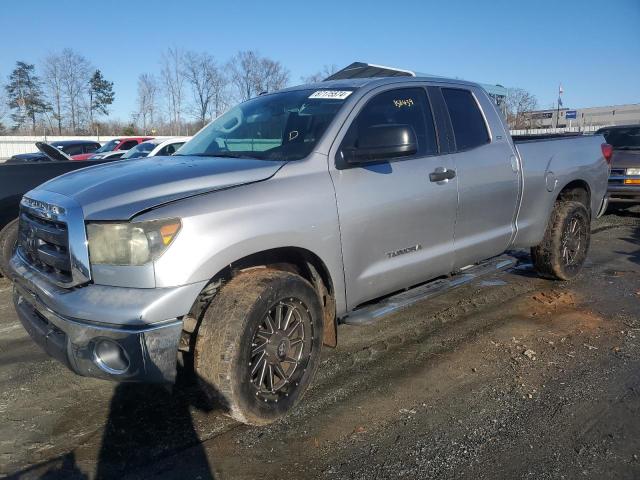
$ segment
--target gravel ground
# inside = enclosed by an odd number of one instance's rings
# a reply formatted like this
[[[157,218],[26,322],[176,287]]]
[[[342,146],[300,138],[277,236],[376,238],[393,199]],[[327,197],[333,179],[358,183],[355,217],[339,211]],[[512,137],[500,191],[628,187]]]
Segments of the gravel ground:
[[[338,349],[325,349],[319,374],[301,406],[284,420],[265,428],[246,427],[223,417],[194,390],[179,384],[172,392],[156,386],[109,383],[75,376],[40,352],[17,322],[10,300],[10,284],[0,279],[0,474],[16,478],[320,478],[324,479],[427,478],[556,478],[640,478],[640,207],[605,216],[594,223],[591,252],[585,272],[569,284],[540,280],[526,265],[488,277],[412,307],[369,326],[340,326]]]

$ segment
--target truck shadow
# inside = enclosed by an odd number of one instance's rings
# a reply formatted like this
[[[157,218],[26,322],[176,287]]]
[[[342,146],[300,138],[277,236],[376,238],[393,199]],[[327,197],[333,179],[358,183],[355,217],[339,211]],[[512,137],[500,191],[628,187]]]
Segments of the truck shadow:
[[[189,472],[197,470],[199,478],[205,480],[214,478],[210,468],[204,447],[200,440],[193,422],[192,411],[212,412],[223,409],[222,405],[209,399],[192,375],[180,369],[176,384],[172,391],[165,387],[152,385],[122,383],[117,386],[114,392],[97,462],[95,479],[121,478],[125,475],[137,477],[136,470],[144,469],[155,461],[183,450],[189,450]],[[172,476],[179,476],[177,471]],[[140,477],[146,476],[141,472]]]
[[[171,389],[161,385],[128,383],[120,383],[115,387],[97,458],[91,458],[91,453],[86,460],[80,448],[54,459],[34,465],[12,475],[10,479],[43,479],[52,480],[63,479],[84,480],[90,478],[101,479],[148,478],[148,472],[159,461],[175,455],[176,461],[170,461],[166,470],[162,472],[153,472],[160,478],[186,478],[182,474],[184,465],[188,465],[189,477],[205,480],[214,479],[204,447],[197,433],[192,415],[192,411],[211,412],[224,410],[223,405],[207,396],[193,375],[180,369],[175,387]],[[87,473],[91,467],[95,461],[94,474]]]
[[[637,227],[635,227],[629,236],[623,237],[622,236],[620,240],[624,241],[636,246],[640,246],[640,226]],[[617,251],[614,253],[627,257],[627,260],[640,266],[640,248],[639,248],[632,252],[624,251]]]

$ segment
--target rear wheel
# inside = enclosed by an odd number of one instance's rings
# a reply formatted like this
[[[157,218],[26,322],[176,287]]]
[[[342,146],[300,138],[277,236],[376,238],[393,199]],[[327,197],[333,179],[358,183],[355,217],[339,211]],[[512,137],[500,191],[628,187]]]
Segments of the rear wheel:
[[[228,415],[243,423],[262,425],[272,422],[285,415],[298,403],[317,369],[322,337],[322,309],[318,295],[309,282],[294,273],[271,270],[257,270],[240,274],[222,287],[205,312],[195,343],[194,367],[204,391],[222,403]]]
[[[0,273],[7,278],[9,274],[9,262],[16,246],[18,235],[18,219],[14,219],[3,228],[0,232]]]
[[[547,278],[562,280],[568,280],[575,277],[581,270],[588,253],[590,242],[590,217],[589,212],[583,203],[572,201],[557,202],[548,225],[542,242],[537,246],[531,249],[533,263],[538,273]]]

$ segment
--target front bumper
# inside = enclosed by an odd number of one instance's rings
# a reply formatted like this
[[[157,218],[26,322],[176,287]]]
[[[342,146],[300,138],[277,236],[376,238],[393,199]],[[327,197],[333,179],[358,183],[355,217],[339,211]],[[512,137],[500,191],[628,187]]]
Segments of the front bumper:
[[[60,316],[44,305],[36,294],[15,283],[14,288],[14,303],[19,319],[33,340],[50,355],[79,375],[122,381],[137,381],[163,383],[175,381],[177,349],[182,327],[182,321],[174,320],[160,325],[141,328],[116,328],[85,323]],[[104,341],[124,352],[125,364],[114,368],[97,354],[95,346]]]
[[[50,355],[79,375],[121,381],[156,382],[171,382],[175,381],[177,354],[182,327],[181,317],[187,314],[206,282],[172,288],[150,289],[112,287],[90,284],[80,288],[66,289],[53,285],[29,267],[19,255],[14,255],[10,263],[12,278],[14,282],[14,304],[21,323],[33,339],[38,344]],[[119,363],[116,369],[100,352],[99,345],[118,350],[125,364]]]

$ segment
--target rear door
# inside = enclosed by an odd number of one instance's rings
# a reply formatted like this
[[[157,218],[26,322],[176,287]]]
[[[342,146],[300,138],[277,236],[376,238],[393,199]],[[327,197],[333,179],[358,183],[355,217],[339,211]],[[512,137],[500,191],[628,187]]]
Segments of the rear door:
[[[453,239],[457,200],[456,176],[438,181],[430,181],[430,173],[454,170],[453,155],[440,155],[431,106],[425,88],[413,85],[405,88],[385,87],[362,99],[348,118],[331,151],[330,172],[334,183],[340,224],[348,308],[351,309],[364,302],[449,272],[453,262]],[[357,147],[358,137],[365,128],[384,125],[410,125],[417,135],[418,153],[359,166],[344,164],[342,152]]]
[[[455,148],[455,161],[458,180],[459,198],[457,221],[455,232],[455,267],[459,268],[502,253],[508,248],[515,231],[515,219],[519,195],[519,165],[497,112],[484,92],[470,88],[440,88],[447,108],[452,129]]]

